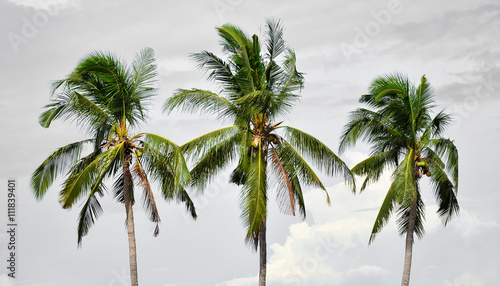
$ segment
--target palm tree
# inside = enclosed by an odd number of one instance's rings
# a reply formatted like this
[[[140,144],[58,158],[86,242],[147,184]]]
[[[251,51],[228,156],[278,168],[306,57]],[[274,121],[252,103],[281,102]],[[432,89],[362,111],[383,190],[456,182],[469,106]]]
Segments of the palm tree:
[[[266,251],[266,226],[268,191],[270,185],[276,188],[278,202],[282,212],[295,215],[297,209],[305,217],[305,206],[303,197],[302,186],[311,186],[320,188],[326,192],[326,188],[302,155],[306,155],[316,167],[330,175],[341,173],[354,188],[354,178],[346,164],[325,145],[313,136],[292,127],[285,126],[277,119],[289,113],[299,96],[295,93],[303,88],[304,76],[296,70],[296,58],[294,52],[284,44],[282,27],[279,21],[267,20],[264,53],[261,52],[261,43],[258,36],[248,37],[239,27],[229,24],[217,28],[223,49],[229,57],[225,60],[208,51],[204,51],[191,55],[202,70],[209,72],[208,77],[221,87],[219,93],[198,89],[179,89],[165,104],[165,111],[170,112],[177,108],[191,113],[199,112],[216,115],[220,118],[233,122],[233,126],[222,128],[199,137],[183,145],[183,150],[188,158],[196,162],[191,172],[193,180],[192,186],[202,190],[224,167],[237,163],[230,177],[231,182],[241,186],[240,202],[242,210],[241,217],[247,230],[245,241],[256,250],[260,247],[260,260],[259,285],[265,285],[267,256]]]
[[[167,139],[151,133],[130,134],[130,128],[134,128],[146,120],[145,105],[150,98],[155,95],[154,81],[157,73],[153,49],[147,48],[138,53],[131,66],[126,66],[109,53],[96,52],[85,57],[68,77],[53,84],[51,103],[44,107],[48,109],[40,115],[39,122],[45,129],[56,119],[74,122],[85,131],[90,138],[63,146],[51,154],[32,175],[31,186],[37,199],[41,199],[59,174],[65,174],[66,179],[63,184],[59,201],[65,209],[71,208],[80,199],[85,200],[80,212],[78,223],[78,246],[102,211],[98,197],[102,197],[107,190],[105,183],[108,179],[114,180],[113,189],[115,198],[125,205],[130,259],[131,285],[138,285],[135,233],[132,207],[135,201],[135,184],[143,189],[143,204],[151,221],[155,223],[154,236],[158,236],[160,219],[151,186],[150,180],[157,182],[165,199],[183,201],[192,216],[196,218],[195,208],[187,193],[183,187],[191,178],[180,147]]]
[[[373,109],[358,108],[350,114],[350,121],[345,125],[340,144],[340,152],[351,146],[361,139],[371,144],[371,156],[351,169],[354,174],[366,177],[361,187],[361,192],[371,183],[378,180],[386,167],[393,168],[392,182],[375,221],[369,242],[371,243],[387,222],[391,214],[396,210],[400,235],[406,235],[406,249],[402,285],[409,285],[411,263],[414,234],[421,238],[424,233],[424,203],[421,196],[419,183],[424,174],[429,177],[439,208],[437,212],[445,225],[460,211],[456,195],[458,188],[458,151],[452,140],[441,137],[452,117],[442,111],[431,117],[431,110],[434,106],[434,97],[433,92],[425,76],[422,77],[419,86],[415,87],[404,75],[397,73],[377,78],[372,83],[369,90],[370,94],[361,96],[360,101]]]

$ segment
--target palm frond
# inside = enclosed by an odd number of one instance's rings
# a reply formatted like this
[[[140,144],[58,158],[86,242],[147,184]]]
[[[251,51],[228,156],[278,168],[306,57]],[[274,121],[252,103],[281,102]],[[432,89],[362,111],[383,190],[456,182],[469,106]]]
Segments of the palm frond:
[[[414,154],[412,150],[394,171],[392,177],[392,183],[382,204],[373,227],[369,242],[372,243],[377,235],[386,224],[393,211],[395,205],[402,207],[410,206],[417,194],[416,184],[414,174]]]
[[[77,229],[78,241],[78,246],[81,246],[83,236],[87,235],[90,228],[95,222],[97,219],[103,212],[102,208],[97,198],[94,193],[91,193],[88,198],[84,205],[83,205],[79,214],[78,225]]]
[[[319,178],[314,171],[296,149],[286,140],[282,140],[281,144],[275,147],[281,161],[287,170],[288,175],[290,178],[295,190],[297,195],[297,190],[301,190],[297,186],[299,181],[306,185],[315,187],[320,188],[324,191],[327,197],[327,203],[330,204],[330,198],[328,193],[325,187]]]
[[[72,169],[67,179],[65,180],[63,188],[60,193],[60,198],[59,200],[62,204],[62,208],[70,208],[76,200],[95,188],[99,187],[100,183],[105,177],[108,172],[113,169],[112,167],[116,160],[120,160],[120,156],[124,151],[124,144],[122,143],[114,147],[95,156],[91,155],[81,159],[80,164],[75,165]]]
[[[274,61],[281,53],[285,51],[286,47],[285,42],[283,38],[283,28],[280,21],[272,19],[266,19],[267,32],[265,41],[266,43],[267,53],[270,61]]]
[[[262,146],[262,138],[258,138],[257,151],[252,156],[250,163],[248,175],[243,186],[240,200],[242,209],[242,220],[247,229],[247,234],[245,240],[249,245],[253,245],[257,251],[258,241],[258,235],[262,226],[263,221],[266,219],[267,213],[267,185],[266,158]]]
[[[294,191],[292,183],[289,177],[286,169],[279,157],[279,155],[275,148],[271,148],[269,153],[271,165],[277,178],[276,179],[277,199],[280,209],[283,213],[288,214],[295,215],[295,206],[296,200]]]
[[[397,148],[391,150],[377,153],[354,166],[351,171],[355,174],[361,176],[367,176],[363,184],[360,189],[361,192],[365,190],[369,183],[372,183],[378,181],[384,170],[384,168],[391,166],[395,167],[397,166],[394,161],[394,157],[398,155],[399,151]]]
[[[453,141],[449,139],[442,138],[438,138],[430,141],[430,146],[433,147],[438,155],[445,160],[446,164],[446,171],[450,173],[452,177],[453,183],[456,190],[458,190],[458,183],[459,177],[458,162],[459,158],[458,154],[458,150]]]
[[[341,174],[344,178],[347,184],[351,187],[354,193],[356,189],[354,176],[348,166],[332,151],[324,144],[314,137],[304,132],[294,128],[286,126],[284,128],[285,132],[285,136],[294,147],[298,149],[302,153],[310,157],[314,165],[329,175]]]
[[[160,219],[158,211],[150,183],[143,169],[139,158],[137,154],[133,153],[135,157],[135,163],[132,168],[132,173],[136,180],[135,180],[139,186],[143,187],[144,192],[143,193],[143,205],[149,214],[149,219],[155,223],[154,236],[157,236],[159,233],[159,225]]]
[[[84,144],[92,142],[88,139],[81,141],[72,143],[62,147],[53,152],[32,174],[30,182],[31,187],[37,199],[41,199],[52,184],[56,177],[64,172],[74,163],[79,159]]]
[[[192,180],[191,185],[201,191],[204,189],[223,168],[231,164],[238,154],[238,148],[240,144],[249,134],[243,133],[236,133],[208,149],[209,150],[204,150],[203,154],[199,160],[195,164],[191,171]]]
[[[187,90],[183,89],[178,89],[165,103],[163,107],[165,112],[170,112],[175,109],[179,109],[184,112],[193,113],[200,112],[200,114],[213,114],[222,119],[234,119],[236,112],[235,106],[225,98],[209,91],[198,89]]]
[[[187,159],[191,159],[196,160],[203,154],[218,144],[234,136],[241,131],[237,126],[231,126],[229,127],[221,128],[198,137],[182,145],[181,147]]]
[[[155,134],[149,133],[145,133],[144,141],[144,154],[161,154],[163,157],[163,159],[168,159],[168,164],[171,164],[174,177],[174,184],[176,187],[185,186],[191,179],[191,177],[184,158],[183,153],[180,147],[171,141],[165,138]]]
[[[431,183],[433,187],[435,196],[439,207],[437,212],[442,219],[443,224],[446,225],[450,221],[453,216],[458,215],[460,209],[456,195],[457,191],[456,187],[448,177],[446,173],[442,168],[443,164],[441,161],[441,164],[430,164],[431,178]],[[432,159],[433,162],[440,160],[437,154],[433,154]]]
[[[150,48],[145,48],[137,54],[135,59],[132,64],[133,74],[133,86],[131,89],[136,93],[141,96],[141,101],[148,98],[153,94],[150,93],[154,90],[153,85],[156,81],[155,79],[158,73],[156,64],[155,59],[154,50]]]
[[[414,232],[418,238],[422,238],[425,233],[424,227],[425,215],[425,206],[423,201],[419,192],[417,192],[416,201],[416,215],[414,223],[415,224],[414,228]],[[410,222],[410,218],[411,204],[409,205],[401,205],[398,211],[398,218],[397,222],[399,230],[399,234],[402,236],[408,233],[408,230]]]

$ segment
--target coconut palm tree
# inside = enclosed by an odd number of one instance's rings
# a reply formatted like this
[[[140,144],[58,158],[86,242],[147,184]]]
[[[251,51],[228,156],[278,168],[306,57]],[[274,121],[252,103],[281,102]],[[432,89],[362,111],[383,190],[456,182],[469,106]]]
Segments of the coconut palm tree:
[[[352,146],[359,140],[364,140],[371,145],[371,156],[351,169],[354,174],[366,177],[361,187],[361,192],[371,183],[376,182],[386,168],[393,168],[392,182],[375,221],[369,242],[371,243],[387,222],[391,214],[396,210],[400,235],[406,235],[406,247],[402,285],[409,285],[412,251],[415,233],[420,239],[424,234],[424,203],[421,196],[420,182],[424,174],[429,178],[439,207],[438,212],[445,226],[460,210],[456,196],[458,188],[458,151],[452,140],[441,137],[451,119],[449,115],[442,111],[432,116],[431,110],[434,106],[434,98],[433,91],[424,75],[416,88],[404,74],[396,73],[380,77],[374,80],[369,89],[370,94],[361,96],[360,101],[373,109],[358,108],[350,114],[350,120],[345,126],[341,137],[340,152]]]
[[[208,51],[193,54],[192,57],[201,69],[209,73],[208,78],[216,83],[220,88],[219,93],[198,89],[179,89],[165,102],[165,111],[169,112],[178,108],[183,111],[195,113],[199,112],[216,115],[221,119],[233,122],[232,126],[219,129],[199,137],[181,146],[187,157],[195,162],[191,174],[193,179],[192,186],[202,190],[220,171],[235,162],[229,181],[241,186],[240,202],[242,210],[241,217],[247,230],[245,241],[256,250],[260,247],[260,260],[259,285],[265,285],[267,256],[266,251],[266,227],[268,192],[269,187],[276,187],[277,199],[282,212],[294,215],[298,211],[305,218],[305,206],[303,197],[302,186],[310,186],[322,189],[326,192],[326,188],[303,156],[307,156],[316,167],[330,175],[341,173],[350,184],[354,185],[354,178],[346,164],[324,144],[309,134],[294,128],[282,125],[280,118],[289,113],[299,96],[296,92],[302,89],[304,80],[303,75],[296,70],[296,58],[294,52],[286,46],[283,37],[283,29],[279,21],[269,20],[266,22],[265,45],[261,43],[258,36],[248,37],[239,27],[229,24],[217,28],[223,49],[228,56],[225,60]],[[326,197],[329,202],[328,192]]]
[[[78,220],[78,246],[102,211],[98,198],[103,196],[107,190],[106,185],[107,180],[114,180],[112,189],[116,199],[125,205],[130,259],[131,285],[138,285],[135,235],[133,213],[136,185],[143,190],[143,204],[151,221],[155,223],[154,236],[158,235],[160,219],[156,205],[150,181],[154,181],[158,184],[165,199],[184,202],[191,215],[196,218],[195,208],[186,191],[183,187],[191,178],[180,147],[169,140],[158,135],[147,133],[131,134],[131,130],[146,120],[146,104],[155,93],[154,82],[157,72],[153,49],[147,48],[138,53],[131,66],[123,65],[113,54],[98,52],[92,53],[83,59],[68,77],[53,84],[51,103],[44,107],[48,109],[40,115],[39,123],[47,129],[55,119],[75,122],[90,138],[63,146],[51,154],[37,169],[31,177],[31,186],[37,199],[41,199],[57,177],[63,173],[66,178],[62,186],[59,201],[64,209],[72,208],[77,201],[84,200]]]

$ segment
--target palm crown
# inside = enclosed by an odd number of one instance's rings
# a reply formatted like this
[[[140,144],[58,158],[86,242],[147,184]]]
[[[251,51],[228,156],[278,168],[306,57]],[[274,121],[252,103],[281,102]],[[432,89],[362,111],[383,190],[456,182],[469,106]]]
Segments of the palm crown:
[[[418,182],[424,174],[428,176],[433,187],[435,196],[439,205],[438,213],[446,224],[459,210],[456,194],[458,187],[458,152],[452,140],[440,137],[450,121],[450,116],[442,111],[431,117],[431,110],[434,106],[433,92],[424,75],[418,87],[413,86],[406,77],[400,74],[391,74],[377,79],[370,86],[370,94],[361,96],[360,100],[375,110],[359,108],[351,113],[349,123],[345,126],[341,139],[340,150],[342,151],[356,143],[360,139],[366,140],[371,146],[371,156],[357,165],[352,169],[353,173],[367,177],[361,187],[361,192],[370,183],[378,180],[386,167],[394,168],[391,185],[380,209],[372,231],[370,243],[386,223],[395,206],[398,211],[398,223],[401,235],[411,230],[421,237],[424,233],[423,223],[424,217],[424,204],[420,194]],[[416,207],[415,228],[410,230],[410,210],[413,203]]]
[[[302,156],[303,153],[310,158],[316,167],[329,174],[341,172],[351,184],[355,184],[347,166],[328,147],[312,136],[297,129],[283,125],[279,118],[287,114],[299,96],[296,92],[301,90],[304,80],[303,75],[296,70],[296,58],[294,52],[286,46],[283,37],[283,30],[279,22],[270,20],[266,24],[265,49],[261,51],[261,43],[256,35],[249,37],[238,27],[228,24],[217,29],[223,49],[228,55],[228,60],[223,60],[207,50],[191,55],[200,68],[208,72],[208,78],[214,81],[221,88],[219,93],[197,89],[186,90],[181,88],[165,103],[165,111],[171,111],[179,107],[182,111],[216,114],[219,118],[233,121],[233,126],[220,129],[197,138],[182,146],[188,157],[197,161],[191,172],[194,186],[202,189],[225,167],[237,160],[237,164],[231,175],[230,181],[242,186],[241,201],[243,223],[247,228],[246,242],[257,247],[259,234],[265,222],[267,211],[267,191],[269,183],[274,182],[280,207],[283,212],[294,214],[297,206],[301,214],[305,217],[305,207],[301,185],[314,186],[326,190],[320,179]]]
[[[75,69],[67,78],[53,83],[52,102],[46,106],[47,110],[41,114],[39,121],[43,127],[49,127],[53,120],[59,119],[73,121],[82,128],[91,138],[66,145],[56,150],[44,161],[32,175],[31,186],[37,198],[42,198],[57,176],[67,172],[60,195],[60,201],[63,208],[71,208],[75,202],[84,197],[85,201],[80,212],[78,227],[78,244],[102,211],[98,196],[103,196],[107,189],[105,183],[107,179],[114,179],[113,189],[116,199],[124,204],[129,196],[130,203],[134,203],[134,184],[143,188],[143,202],[151,220],[156,224],[154,235],[158,234],[159,215],[151,188],[150,179],[157,181],[166,200],[176,199],[185,203],[192,216],[196,217],[194,205],[182,186],[191,179],[179,147],[167,139],[151,133],[142,133],[132,136],[128,131],[146,120],[146,103],[156,93],[153,85],[157,72],[152,49],[146,48],[139,53],[131,66],[125,66],[110,53],[96,52],[83,59]],[[85,151],[89,153],[82,156]]]

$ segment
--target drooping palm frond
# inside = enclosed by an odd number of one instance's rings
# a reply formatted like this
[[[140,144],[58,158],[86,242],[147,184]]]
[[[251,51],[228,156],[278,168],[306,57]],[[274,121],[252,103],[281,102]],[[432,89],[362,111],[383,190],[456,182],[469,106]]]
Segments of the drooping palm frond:
[[[124,180],[123,167],[120,171],[115,174],[116,178],[113,184],[113,195],[115,199],[119,202],[123,204],[125,203],[124,192],[125,192],[124,187]],[[134,185],[130,184],[128,192],[130,193],[131,204],[133,205],[135,204]]]
[[[280,159],[278,154],[275,148],[271,148],[269,156],[270,158],[271,166],[274,171],[276,178],[276,182],[275,182],[277,194],[277,199],[280,209],[283,213],[288,214],[295,215],[295,209],[296,199],[294,189],[292,183],[285,167]]]
[[[312,162],[315,166],[329,175],[334,175],[341,174],[347,183],[352,189],[354,193],[356,189],[354,176],[348,166],[332,151],[323,143],[314,137],[304,132],[294,128],[286,126],[287,127],[283,127],[285,131],[285,138],[296,148],[302,153],[311,158]]]
[[[446,171],[450,173],[452,177],[454,188],[458,190],[458,181],[459,177],[458,162],[458,150],[452,140],[443,138],[437,138],[429,141],[429,145],[434,148],[437,154],[442,158],[443,158],[446,163]]]
[[[243,186],[240,200],[242,209],[242,216],[243,222],[247,229],[247,234],[245,240],[247,244],[252,245],[257,249],[258,243],[258,235],[262,227],[262,223],[265,219],[267,215],[267,184],[266,161],[266,154],[264,154],[262,146],[262,139],[259,138],[256,152],[252,156],[250,162],[248,174]]]
[[[391,178],[392,179],[392,183],[382,204],[373,227],[369,242],[372,243],[377,235],[386,224],[393,210],[395,205],[406,207],[410,206],[414,199],[417,195],[417,191],[414,174],[414,153],[412,150],[394,171]]]
[[[330,204],[330,198],[327,191],[325,187],[319,178],[311,167],[307,162],[293,146],[287,141],[283,140],[276,148],[278,154],[281,161],[287,170],[288,175],[290,178],[295,191],[297,191],[297,185],[299,181],[304,185],[309,186],[316,187],[322,189],[325,193],[327,197],[327,203]]]
[[[103,212],[102,208],[97,198],[94,193],[91,193],[85,203],[82,207],[79,215],[77,231],[78,239],[78,246],[81,246],[83,236],[87,235],[90,228],[95,222],[97,219]]]
[[[191,173],[193,180],[190,184],[201,192],[205,188],[222,169],[232,163],[238,154],[237,152],[242,140],[249,135],[245,133],[235,133],[235,134],[227,138],[223,141],[205,151],[203,155],[196,163],[194,167],[192,168]]]
[[[437,212],[442,219],[443,224],[446,225],[452,217],[458,214],[460,208],[456,197],[457,189],[455,185],[452,182],[443,168],[446,166],[437,153],[436,153],[431,149],[426,149],[426,155],[428,159],[431,175],[431,184],[434,190],[436,200],[439,206]]]
[[[149,219],[155,223],[154,236],[157,236],[159,233],[159,225],[160,219],[158,211],[150,183],[142,166],[139,158],[135,152],[132,154],[135,158],[135,163],[132,168],[132,174],[136,180],[135,180],[139,186],[143,187],[144,192],[143,193],[143,205],[146,210],[149,214]]]
[[[369,183],[373,183],[378,181],[383,172],[385,168],[390,167],[396,167],[397,165],[394,160],[395,157],[398,156],[399,150],[396,148],[391,150],[383,152],[379,152],[372,156],[359,163],[351,169],[352,173],[361,176],[366,176],[365,180],[360,189],[360,193],[365,190]]]
[[[57,176],[65,172],[74,162],[78,160],[81,154],[84,144],[91,142],[93,140],[82,140],[84,141],[75,142],[62,147],[53,152],[33,173],[31,177],[30,184],[34,192],[37,199],[41,199],[52,184]]]
[[[418,191],[415,198],[416,202],[414,207],[416,208],[414,221],[412,223],[414,223],[414,228],[413,232],[417,235],[418,238],[422,238],[425,233],[424,226],[423,224],[425,220],[425,206],[422,199],[421,195]],[[408,205],[400,205],[398,211],[398,217],[397,222],[400,236],[402,236],[408,233],[409,228],[409,224],[411,223],[411,208],[413,207],[413,203]]]
[[[89,192],[92,193],[93,188],[100,188],[102,180],[107,176],[109,171],[113,169],[113,165],[120,159],[120,154],[123,154],[124,150],[124,144],[122,143],[112,148],[97,155],[92,154],[80,160],[79,164],[76,164],[70,171],[69,177],[65,180],[63,188],[60,193],[60,200],[63,208],[71,208],[75,201]]]
[[[161,154],[162,159],[166,159],[171,166],[172,170],[171,171],[174,175],[174,186],[178,188],[186,185],[191,179],[190,173],[187,167],[181,148],[177,145],[171,141],[165,138],[155,134],[149,133],[145,133],[144,142],[144,153],[146,156],[145,158],[161,159],[154,156],[147,156],[149,154]],[[154,167],[150,162],[149,166],[154,173]],[[159,163],[157,160],[155,162]]]

